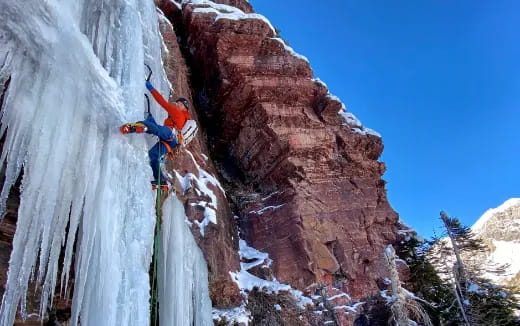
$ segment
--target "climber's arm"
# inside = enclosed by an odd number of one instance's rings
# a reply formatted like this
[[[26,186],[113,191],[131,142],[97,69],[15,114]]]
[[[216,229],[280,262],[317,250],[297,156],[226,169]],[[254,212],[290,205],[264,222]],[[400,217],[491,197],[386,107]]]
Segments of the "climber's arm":
[[[166,109],[166,108],[169,104],[166,100],[153,86],[149,81],[146,81],[146,88],[150,91],[154,98],[162,107]]]
[[[168,115],[175,119],[177,117],[181,114],[180,108],[179,110],[176,105],[168,102],[153,86],[149,81],[146,81],[146,86],[148,90],[149,90],[156,101],[167,111]]]

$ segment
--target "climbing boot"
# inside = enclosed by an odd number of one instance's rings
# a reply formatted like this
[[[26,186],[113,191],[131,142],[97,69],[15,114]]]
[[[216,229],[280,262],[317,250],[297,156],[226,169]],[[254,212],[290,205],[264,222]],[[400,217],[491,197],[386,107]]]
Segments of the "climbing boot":
[[[122,134],[137,133],[142,133],[146,132],[147,128],[143,123],[137,122],[135,123],[129,123],[125,124],[120,127],[120,131]]]
[[[160,187],[161,189],[161,191],[168,191],[168,187],[169,188],[167,183],[161,183]],[[156,182],[155,180],[151,182],[153,192],[154,191],[158,190],[157,189],[157,180]]]

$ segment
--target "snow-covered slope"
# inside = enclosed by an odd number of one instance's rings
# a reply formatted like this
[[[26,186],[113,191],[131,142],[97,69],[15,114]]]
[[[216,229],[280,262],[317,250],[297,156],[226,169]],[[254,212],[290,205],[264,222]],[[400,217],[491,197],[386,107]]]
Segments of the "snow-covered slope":
[[[61,283],[66,285],[74,256],[74,289],[71,324],[92,325],[149,325],[149,270],[152,253],[155,219],[153,194],[148,190],[151,177],[146,151],[148,147],[143,137],[124,137],[116,131],[123,122],[143,119],[144,61],[148,62],[154,71],[155,86],[164,93],[168,92],[168,83],[161,65],[161,40],[158,30],[158,20],[153,1],[139,0],[10,1],[0,0],[0,94],[8,77],[11,81],[2,106],[1,134],[6,136],[0,163],[6,163],[5,182],[1,193],[0,214],[5,214],[5,202],[11,188],[23,170],[21,198],[6,287],[0,310],[0,326],[12,326],[18,305],[25,314],[25,301],[29,280],[33,278],[42,288],[41,317],[51,305],[59,275],[57,270],[62,268]],[[183,284],[192,286],[180,295],[172,295],[179,288],[165,287],[161,297],[173,305],[183,304],[185,311],[177,317],[161,316],[163,325],[190,325],[195,310],[199,315],[193,325],[207,325],[211,318],[211,311],[207,304],[207,286],[197,280],[204,279],[205,263],[200,254],[195,254],[178,268],[163,269],[162,280],[173,280],[184,268],[193,271],[184,275]],[[193,248],[193,241],[185,234],[183,248]],[[58,264],[63,245],[65,253],[63,267]],[[167,242],[162,247],[169,254],[174,247]],[[171,216],[180,214],[179,208],[170,208]],[[162,238],[179,241],[178,235]],[[158,118],[165,115],[154,106]],[[171,232],[167,225],[164,232]]]
[[[496,240],[511,241],[515,241],[520,242],[520,198],[511,198],[498,207],[487,210],[471,228],[474,233],[486,238],[492,238]]]
[[[487,210],[477,221],[471,228],[474,235],[478,238],[482,239],[484,244],[488,248],[484,252],[468,255],[462,257],[465,262],[470,265],[478,265],[482,272],[482,276],[497,284],[504,285],[508,285],[513,278],[520,275],[520,259],[517,258],[520,251],[520,198],[513,198],[508,200],[498,207]],[[450,279],[443,271],[450,270],[455,261],[455,256],[447,256],[441,262],[439,251],[442,248],[451,249],[451,243],[448,238],[443,238],[434,247],[430,255],[442,277]]]
[[[472,230],[476,235],[484,240],[488,244],[489,252],[486,257],[487,260],[485,264],[488,266],[505,265],[505,272],[500,275],[488,272],[485,276],[504,285],[509,280],[520,272],[520,260],[517,255],[520,251],[520,198],[513,198],[508,200],[498,207],[487,210],[476,223],[472,226]]]

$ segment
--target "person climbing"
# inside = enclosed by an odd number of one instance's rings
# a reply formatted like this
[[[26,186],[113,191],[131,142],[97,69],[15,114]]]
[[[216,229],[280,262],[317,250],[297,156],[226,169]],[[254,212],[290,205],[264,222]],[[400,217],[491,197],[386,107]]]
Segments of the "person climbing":
[[[151,113],[148,111],[147,119],[134,123],[129,123],[120,127],[122,134],[135,133],[141,133],[145,132],[156,136],[160,139],[148,152],[154,179],[151,186],[155,189],[159,181],[162,189],[167,188],[167,180],[162,173],[160,167],[160,162],[164,156],[173,157],[173,150],[183,143],[185,145],[194,138],[197,128],[195,121],[191,119],[191,116],[188,110],[190,104],[187,99],[180,97],[173,103],[169,103],[153,86],[148,79],[145,84],[147,88],[155,99],[165,110],[169,115],[164,121],[163,126],[158,125]]]

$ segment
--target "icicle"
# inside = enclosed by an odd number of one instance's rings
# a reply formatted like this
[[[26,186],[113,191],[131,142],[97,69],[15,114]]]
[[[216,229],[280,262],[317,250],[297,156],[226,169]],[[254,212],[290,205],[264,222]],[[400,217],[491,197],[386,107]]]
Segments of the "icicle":
[[[198,247],[189,228],[185,222],[187,218],[182,203],[174,196],[169,196],[163,205],[163,216],[161,252],[159,260],[159,295],[160,319],[161,325],[176,326],[192,325],[197,326],[208,326],[213,325],[211,304],[208,292],[208,282],[206,262],[201,251]]]
[[[154,68],[154,82],[159,89],[167,87],[160,59],[161,45],[153,2],[144,0],[107,2],[94,0],[59,2],[29,0],[24,1],[0,1],[0,80],[11,77],[8,91],[4,99],[1,130],[6,136],[0,163],[6,163],[6,178],[0,197],[0,210],[3,215],[8,194],[23,169],[21,198],[6,287],[0,310],[0,326],[12,325],[18,303],[25,311],[25,297],[32,270],[42,288],[41,316],[52,302],[57,281],[59,254],[65,244],[65,256],[61,279],[62,292],[68,293],[67,284],[75,245],[75,279],[71,324],[76,325],[81,318],[81,325],[149,325],[149,284],[148,271],[152,251],[154,219],[154,204],[152,193],[148,191],[151,175],[143,137],[122,137],[116,128],[124,122],[143,119],[143,62],[146,57]],[[92,34],[80,28],[87,25],[92,28]],[[112,32],[112,24],[118,27]],[[97,5],[104,7],[96,11]]]

